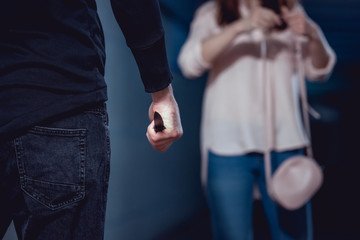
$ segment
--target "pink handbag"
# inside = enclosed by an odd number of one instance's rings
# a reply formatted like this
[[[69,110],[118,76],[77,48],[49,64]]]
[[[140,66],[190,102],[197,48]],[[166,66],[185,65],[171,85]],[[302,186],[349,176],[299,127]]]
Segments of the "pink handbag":
[[[266,147],[264,155],[265,157],[265,170],[267,189],[269,196],[276,202],[287,210],[295,210],[306,204],[320,188],[323,182],[323,173],[321,168],[313,158],[313,156],[311,144],[306,148],[306,156],[294,156],[287,159],[279,166],[273,174],[271,174],[271,152],[273,145],[273,116],[271,96],[271,84],[265,75],[266,108],[265,118],[266,131]],[[303,73],[303,69],[301,63],[301,47],[299,41],[295,41],[296,43],[297,70],[299,82],[303,118],[305,129],[310,141],[311,142],[310,127],[308,112],[308,107],[305,81]],[[262,51],[266,55],[266,42],[263,42]],[[265,73],[265,60],[263,72]]]

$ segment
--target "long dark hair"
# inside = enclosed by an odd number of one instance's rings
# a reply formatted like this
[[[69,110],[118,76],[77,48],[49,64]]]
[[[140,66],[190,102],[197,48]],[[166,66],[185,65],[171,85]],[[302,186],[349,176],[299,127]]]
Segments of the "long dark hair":
[[[218,12],[217,21],[219,25],[225,25],[230,23],[242,17],[239,11],[239,5],[241,0],[217,0],[218,6]],[[274,1],[278,1],[280,6],[281,5],[285,5],[289,7],[291,9],[294,5],[297,0],[272,0]],[[263,0],[259,1],[263,2]]]
[[[240,18],[239,5],[239,0],[218,0],[218,24],[221,25],[225,25],[230,23]]]

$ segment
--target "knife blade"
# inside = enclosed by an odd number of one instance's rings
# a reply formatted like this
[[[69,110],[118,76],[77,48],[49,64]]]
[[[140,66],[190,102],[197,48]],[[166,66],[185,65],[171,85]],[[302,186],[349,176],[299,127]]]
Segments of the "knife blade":
[[[154,114],[154,128],[155,132],[162,132],[165,128],[163,120],[161,116],[158,112],[155,111]]]

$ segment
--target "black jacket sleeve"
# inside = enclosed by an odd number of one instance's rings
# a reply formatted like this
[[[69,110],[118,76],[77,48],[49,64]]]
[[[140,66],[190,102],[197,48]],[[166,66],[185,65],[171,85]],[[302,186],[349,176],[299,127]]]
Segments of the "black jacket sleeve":
[[[111,0],[111,3],[114,15],[125,37],[127,45],[131,50],[137,63],[146,92],[153,92],[158,91],[166,87],[171,83],[172,77],[169,66],[166,52],[163,28],[158,0]]]

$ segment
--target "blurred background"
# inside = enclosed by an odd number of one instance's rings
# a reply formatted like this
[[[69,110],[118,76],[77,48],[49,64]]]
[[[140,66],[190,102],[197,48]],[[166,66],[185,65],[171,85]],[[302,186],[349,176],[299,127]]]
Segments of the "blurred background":
[[[190,22],[196,8],[205,0],[160,0],[166,36],[168,55],[174,77],[173,84],[175,96],[179,104],[184,132],[184,136],[179,140],[165,153],[155,152],[147,141],[145,134],[148,123],[148,107],[151,102],[150,94],[145,94],[134,59],[125,44],[123,36],[113,17],[109,1],[97,0],[99,13],[105,33],[107,55],[106,78],[109,95],[108,107],[110,120],[112,163],[106,221],[105,240],[211,240],[211,229],[208,211],[200,183],[200,165],[199,132],[202,97],[206,76],[193,80],[185,79],[180,72],[176,62],[178,53],[187,36]],[[338,57],[337,64],[331,77],[326,83],[308,83],[309,102],[323,116],[319,120],[311,119],[315,158],[324,166],[325,180],[323,186],[313,199],[313,208],[315,239],[323,240],[351,240],[360,239],[359,221],[360,211],[360,199],[357,186],[360,182],[360,157],[359,153],[360,133],[360,78],[360,0],[301,0],[309,16],[319,24]],[[254,223],[255,239],[269,239],[267,226],[260,205],[256,202]],[[4,239],[9,240],[17,239],[12,225]]]

